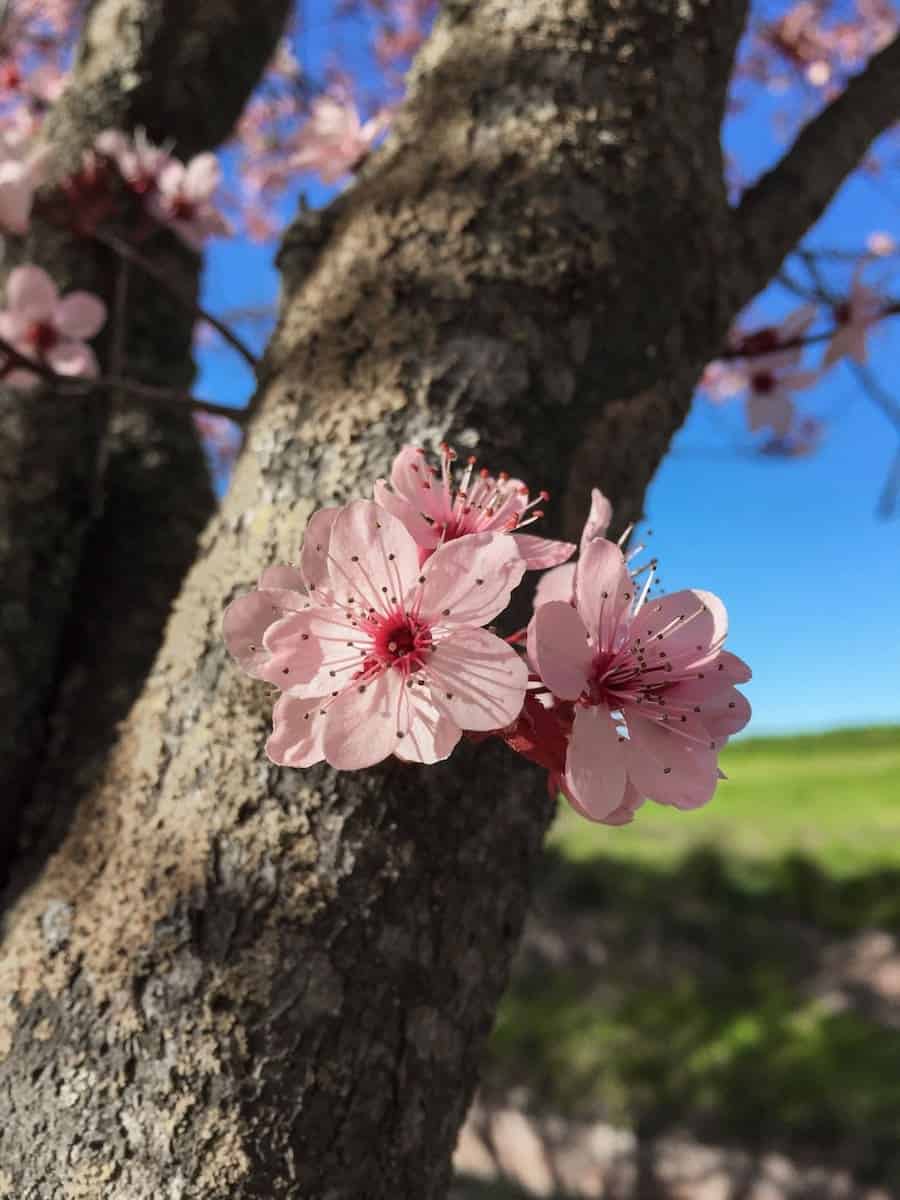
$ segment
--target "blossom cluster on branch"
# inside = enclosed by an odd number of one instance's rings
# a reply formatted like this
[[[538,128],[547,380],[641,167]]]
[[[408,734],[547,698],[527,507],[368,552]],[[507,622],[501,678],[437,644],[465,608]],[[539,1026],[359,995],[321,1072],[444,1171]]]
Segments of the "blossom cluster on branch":
[[[540,514],[522,481],[476,469],[474,458],[459,468],[454,451],[442,446],[440,468],[432,467],[421,448],[405,447],[393,463],[390,480],[377,481],[373,498],[315,512],[308,523],[298,564],[268,567],[254,590],[231,601],[223,618],[226,648],[246,673],[279,689],[266,753],[278,765],[303,768],[324,761],[337,769],[367,768],[389,757],[428,765],[447,758],[464,735],[473,741],[494,737],[547,771],[551,793],[562,792],[580,815],[611,825],[625,824],[647,798],[685,810],[709,802],[719,782],[718,750],[750,720],[750,705],[734,685],[750,679],[748,666],[724,648],[728,616],[719,598],[698,589],[651,597],[655,564],[632,565],[642,546],[629,553],[605,537],[612,509],[596,490],[576,563],[568,562],[576,546],[519,532]],[[545,568],[528,628],[503,636],[494,628],[527,570]]]

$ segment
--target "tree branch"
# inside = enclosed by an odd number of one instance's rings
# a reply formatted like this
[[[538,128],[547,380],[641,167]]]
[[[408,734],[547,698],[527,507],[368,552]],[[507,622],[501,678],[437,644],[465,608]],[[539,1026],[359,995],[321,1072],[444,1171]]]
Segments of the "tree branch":
[[[743,195],[735,216],[740,241],[739,256],[743,264],[742,283],[745,301],[767,283],[788,253],[820,217],[838,189],[863,158],[872,141],[900,117],[900,35],[870,60],[864,71],[850,82],[844,92],[815,118],[806,125],[784,157]]]

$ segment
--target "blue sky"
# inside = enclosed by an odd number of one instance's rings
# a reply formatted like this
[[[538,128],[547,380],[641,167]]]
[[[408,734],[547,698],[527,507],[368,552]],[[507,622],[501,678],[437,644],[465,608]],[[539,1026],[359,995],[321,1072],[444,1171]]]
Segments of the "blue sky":
[[[837,367],[808,397],[808,410],[828,422],[824,444],[811,458],[783,461],[752,456],[740,405],[716,408],[699,399],[650,488],[646,506],[652,551],[659,557],[665,590],[698,585],[722,595],[731,615],[730,647],[751,662],[755,677],[747,689],[755,711],[750,733],[785,732],[873,722],[900,721],[900,516],[887,522],[874,515],[879,494],[897,448],[897,435],[843,366]],[[871,229],[885,229],[900,241],[900,176],[873,183],[857,175],[846,185],[806,244],[813,246],[857,248]],[[271,249],[236,241],[212,245],[205,276],[205,300],[213,311],[271,302],[278,291]],[[771,118],[776,101],[767,101],[730,123],[725,133],[726,146],[752,171],[762,169],[780,153]],[[233,356],[210,349],[202,353],[198,394],[239,405],[247,396],[252,381]],[[882,383],[900,398],[899,330],[886,328],[875,337],[871,363]],[[754,305],[762,321],[782,315],[788,300],[774,288]],[[305,189],[310,204],[323,203],[329,193],[313,184]],[[314,67],[320,43],[307,41],[306,62]],[[354,45],[351,26],[343,45]]]

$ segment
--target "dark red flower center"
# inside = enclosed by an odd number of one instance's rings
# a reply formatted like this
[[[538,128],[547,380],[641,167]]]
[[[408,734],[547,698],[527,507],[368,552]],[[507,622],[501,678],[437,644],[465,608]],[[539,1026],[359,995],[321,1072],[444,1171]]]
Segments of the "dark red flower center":
[[[169,207],[172,217],[181,220],[192,220],[196,213],[196,206],[194,202],[182,196],[175,196],[171,201]]]
[[[407,673],[420,670],[433,646],[430,628],[424,622],[408,614],[399,613],[380,621],[373,634],[375,657],[381,665],[397,667]]]
[[[751,377],[751,384],[753,391],[759,394],[767,394],[773,391],[776,385],[776,380],[774,374],[770,371],[761,371],[754,373]]]
[[[59,341],[58,333],[54,326],[47,322],[37,322],[30,323],[25,334],[25,341],[40,354],[45,354],[52,349]]]

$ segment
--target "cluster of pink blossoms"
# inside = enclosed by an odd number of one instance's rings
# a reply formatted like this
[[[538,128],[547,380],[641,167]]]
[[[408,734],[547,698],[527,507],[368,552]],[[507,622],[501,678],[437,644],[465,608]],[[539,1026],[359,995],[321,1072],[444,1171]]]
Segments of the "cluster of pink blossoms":
[[[518,532],[539,515],[521,481],[477,471],[471,458],[455,479],[455,454],[443,447],[440,469],[432,468],[422,450],[407,446],[395,459],[390,482],[378,481],[373,498],[318,511],[308,523],[299,565],[266,569],[254,590],[230,603],[222,627],[227,648],[245,672],[280,689],[267,753],[275,764],[302,768],[325,760],[338,770],[369,767],[391,755],[408,762],[431,763],[447,758],[464,733],[476,741],[492,735],[548,771],[550,789],[563,792],[577,811],[591,820],[624,824],[647,798],[683,809],[709,801],[719,780],[718,750],[750,718],[749,704],[734,685],[751,678],[747,666],[723,648],[728,622],[722,602],[707,592],[685,591],[649,600],[653,565],[633,570],[620,546],[604,537],[612,510],[596,491],[576,564],[567,562],[576,546]],[[530,625],[507,639],[485,627],[502,615],[526,570],[553,567],[541,580]]]
[[[775,453],[778,447],[799,447],[801,453],[813,448],[822,432],[818,422],[798,414],[794,395],[815,385],[832,366],[845,359],[864,365],[868,358],[868,334],[885,313],[885,302],[876,290],[863,282],[861,268],[856,268],[847,297],[833,306],[830,316],[833,328],[819,366],[811,368],[802,366],[806,339],[818,315],[818,305],[811,303],[795,308],[780,324],[764,326],[751,331],[733,331],[729,339],[730,358],[714,361],[706,367],[700,386],[713,401],[720,404],[741,394],[745,396],[747,423],[751,432],[770,431],[771,439],[761,447],[764,452]]]
[[[132,232],[138,239],[158,225],[168,226],[184,243],[199,251],[206,237],[229,233],[231,228],[214,203],[221,180],[220,166],[214,154],[200,154],[186,164],[171,155],[170,148],[155,146],[140,129],[132,137],[113,130],[101,134],[85,157],[80,170],[60,182],[58,195],[47,199],[44,215],[52,220],[63,199],[65,225],[86,236],[117,210],[118,202],[111,175],[116,171],[139,209]],[[12,270],[6,288],[6,307],[0,311],[0,379],[6,386],[23,390],[34,388],[47,374],[75,378],[96,379],[100,369],[89,343],[106,322],[106,307],[99,297],[82,290],[61,298],[54,283],[43,269],[27,264]],[[36,193],[44,178],[48,150],[34,147],[31,136],[12,137],[0,135],[0,231],[23,237],[29,230]]]

